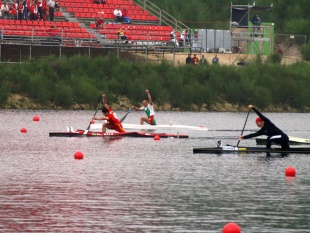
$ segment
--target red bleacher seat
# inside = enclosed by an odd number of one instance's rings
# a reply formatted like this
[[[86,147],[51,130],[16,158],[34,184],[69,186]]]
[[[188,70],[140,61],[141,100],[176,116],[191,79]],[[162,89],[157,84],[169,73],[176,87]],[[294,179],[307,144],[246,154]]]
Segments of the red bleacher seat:
[[[92,13],[85,13],[85,17],[88,18],[96,18],[94,17],[93,17]]]
[[[148,11],[144,10],[143,10],[139,12],[141,15],[149,15]]]
[[[106,38],[109,39],[118,39],[117,35],[109,34],[109,36],[108,34]]]
[[[142,20],[145,21],[158,21],[157,17],[150,14],[148,11],[144,10],[139,6],[135,4],[133,0],[108,0],[108,4],[96,4],[91,0],[67,0],[61,4],[69,13],[70,13],[81,20],[85,19],[94,21],[103,15],[98,12],[104,12],[103,17],[112,21],[115,18],[113,14],[114,10],[118,5],[122,10],[125,5],[129,12],[129,17],[136,21]],[[163,40],[166,36],[169,40],[169,34],[172,28],[171,27],[133,24],[105,24],[105,29],[100,29],[99,34],[105,34],[112,39],[118,39],[116,34],[119,28],[123,28],[127,34],[139,40]],[[0,28],[5,26],[8,30],[21,31],[25,34],[27,30],[27,35],[32,33],[36,36],[42,36],[42,29],[51,27],[49,26],[55,22],[45,21],[32,21],[4,20],[0,20]],[[81,28],[77,22],[67,22],[64,20],[57,20],[57,28],[65,37],[80,38],[91,38],[96,36],[87,32],[85,28]],[[64,17],[61,12],[55,12],[55,17]],[[20,27],[21,25],[25,25],[25,27]]]
[[[137,20],[142,20],[141,15],[134,15],[134,19]]]
[[[58,11],[57,10],[54,14],[55,16],[60,17],[62,16],[62,12]]]
[[[150,20],[154,21],[158,21],[158,18],[156,16],[152,15],[150,16]]]

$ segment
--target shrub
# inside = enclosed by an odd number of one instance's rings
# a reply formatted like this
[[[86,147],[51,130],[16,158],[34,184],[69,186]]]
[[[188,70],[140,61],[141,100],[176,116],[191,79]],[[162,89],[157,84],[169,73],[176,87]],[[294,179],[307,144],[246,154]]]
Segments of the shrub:
[[[10,85],[6,82],[3,82],[0,86],[0,102],[2,106],[3,106],[9,95],[11,91]]]
[[[54,98],[55,103],[60,106],[69,107],[72,105],[73,101],[73,92],[72,88],[67,85],[63,82],[60,82],[56,84],[56,86]]]
[[[255,62],[250,63],[242,69],[224,65],[203,67],[197,66],[182,66],[176,67],[164,61],[160,64],[143,63],[139,64],[124,60],[120,60],[113,57],[90,59],[82,57],[66,58],[61,59],[51,58],[34,61],[28,63],[0,65],[1,70],[0,79],[2,84],[0,100],[4,100],[11,91],[17,93],[25,93],[41,102],[51,101],[63,107],[70,107],[73,102],[91,104],[97,104],[102,93],[107,93],[109,105],[116,101],[119,96],[127,96],[133,104],[140,103],[141,99],[147,98],[145,94],[146,88],[150,90],[154,103],[158,105],[169,103],[174,107],[189,111],[192,103],[199,105],[203,103],[213,104],[217,101],[226,101],[246,105],[250,103],[266,106],[270,104],[286,104],[298,108],[303,109],[310,97],[309,87],[310,77],[310,66],[304,62],[295,63],[291,65],[283,65],[279,68],[277,55],[272,55],[268,63],[262,64]]]
[[[25,89],[28,95],[33,98],[42,103],[46,103],[51,98],[54,87],[53,89],[54,84],[53,83],[48,81],[47,79],[43,77],[39,74],[34,74],[28,78],[26,83],[25,86],[26,87]]]
[[[266,60],[270,63],[277,64],[281,64],[282,58],[281,54],[278,53],[274,53],[268,56],[268,60]]]
[[[307,45],[303,45],[301,48],[301,52],[303,60],[308,61],[310,61],[310,44],[308,43]]]

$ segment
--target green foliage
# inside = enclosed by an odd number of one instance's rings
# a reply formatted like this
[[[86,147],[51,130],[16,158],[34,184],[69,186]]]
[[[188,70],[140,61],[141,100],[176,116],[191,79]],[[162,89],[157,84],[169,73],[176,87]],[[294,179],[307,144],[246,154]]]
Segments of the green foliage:
[[[263,87],[259,87],[254,90],[252,101],[254,103],[256,103],[256,105],[261,107],[262,108],[266,107],[270,104],[272,103],[272,98],[271,91],[267,88]]]
[[[277,53],[274,53],[270,55],[269,56],[267,60],[269,62],[275,64],[281,64],[282,58],[281,54]]]
[[[58,105],[68,108],[74,103],[96,105],[102,93],[108,94],[108,103],[113,103],[121,96],[127,96],[134,105],[147,95],[141,96],[147,88],[151,91],[153,100],[157,105],[168,103],[183,110],[190,110],[193,103],[199,106],[205,103],[209,104],[226,101],[232,103],[244,105],[251,103],[263,107],[273,104],[285,104],[300,109],[309,105],[310,93],[310,66],[304,62],[280,66],[275,58],[270,58],[270,62],[266,63],[256,62],[248,63],[242,70],[231,66],[210,66],[204,67],[183,65],[176,67],[165,61],[159,64],[150,64],[146,63],[136,64],[128,61],[115,59],[115,57],[90,59],[84,57],[64,58],[64,61],[50,57],[34,62],[19,64],[12,64],[0,65],[3,70],[0,74],[1,88],[0,100],[4,101],[10,93],[17,93],[26,94],[30,97],[42,103],[51,101]],[[102,69],[109,64],[109,71]],[[94,64],[100,66],[95,68]]]
[[[55,93],[54,100],[56,104],[61,106],[68,107],[73,104],[73,92],[72,88],[67,85],[62,81],[56,84],[56,88]]]
[[[310,23],[309,18],[303,18],[297,17],[299,18],[294,18],[286,21],[284,29],[284,32],[287,33],[298,35],[310,35]],[[303,43],[305,42],[303,41],[302,41]]]
[[[11,89],[10,85],[6,82],[2,82],[2,84],[0,86],[0,105],[3,106],[9,95],[11,93]]]
[[[301,51],[302,57],[305,61],[310,61],[310,45],[308,42],[308,44],[301,47]]]
[[[46,103],[51,98],[53,90],[54,90],[53,85],[54,87],[53,83],[48,80],[43,76],[39,73],[35,74],[32,74],[34,75],[28,77],[28,79],[26,79],[25,88],[24,90],[27,90],[27,94],[32,98],[37,100],[42,103]]]
[[[176,5],[174,0],[161,0],[154,3],[163,10],[191,28],[223,29],[229,29],[230,13],[230,8],[231,4],[238,5],[246,5],[251,4],[255,1],[240,0],[236,1],[224,0],[220,1],[208,0],[194,0],[190,1],[186,0],[178,0]],[[270,22],[275,23],[276,27],[275,28],[276,32],[304,35],[310,35],[309,19],[310,5],[310,0],[304,0],[292,1],[290,0],[256,0],[256,6],[269,7],[273,2],[273,7],[268,10],[262,10],[252,9],[248,12],[251,19],[255,14],[259,14],[263,22]]]
[[[74,101],[78,103],[85,103],[83,102],[90,103],[96,103],[98,99],[98,95],[100,97],[102,94],[95,86],[88,81],[87,82],[87,78],[86,78],[80,82],[75,86],[72,86],[74,95]]]

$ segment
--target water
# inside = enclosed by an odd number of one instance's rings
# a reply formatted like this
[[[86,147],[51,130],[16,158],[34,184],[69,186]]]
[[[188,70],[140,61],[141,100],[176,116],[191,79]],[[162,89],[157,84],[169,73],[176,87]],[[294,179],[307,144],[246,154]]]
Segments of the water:
[[[0,189],[0,232],[221,232],[224,225],[229,222],[236,222],[245,233],[310,232],[310,178],[309,173],[310,155],[290,155],[284,158],[276,156],[268,158],[263,154],[232,155],[192,154],[193,147],[215,147],[219,138],[223,143],[237,144],[237,136],[241,133],[247,113],[191,113],[157,112],[157,120],[161,125],[170,123],[209,127],[209,132],[180,131],[189,135],[190,139],[163,139],[156,141],[151,138],[128,138],[116,139],[94,138],[50,138],[47,133],[65,131],[67,126],[71,126],[75,129],[86,129],[94,111],[43,111],[1,110],[0,163],[1,184]],[[268,117],[291,136],[310,138],[310,114],[284,113],[266,113]],[[254,120],[257,116],[251,112],[245,129],[244,134],[257,130]],[[124,123],[139,123],[140,112],[132,112],[127,117]],[[294,166],[298,172],[295,178],[285,178],[284,171],[289,166]],[[75,151],[83,151],[84,160],[74,160]],[[255,146],[255,140],[241,140],[240,145]],[[32,122],[33,115],[41,117],[39,122]],[[19,132],[23,126],[29,131],[25,135]],[[120,117],[125,112],[117,112]]]

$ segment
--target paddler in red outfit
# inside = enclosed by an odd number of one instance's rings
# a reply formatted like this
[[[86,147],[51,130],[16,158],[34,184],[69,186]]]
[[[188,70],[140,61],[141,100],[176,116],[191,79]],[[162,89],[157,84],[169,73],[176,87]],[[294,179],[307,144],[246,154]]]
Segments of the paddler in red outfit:
[[[109,121],[107,123],[103,123],[102,128],[102,132],[105,133],[107,128],[109,129],[113,129],[121,133],[125,132],[125,131],[121,123],[117,118],[112,110],[108,105],[106,99],[106,95],[104,94],[102,95],[104,106],[104,107],[102,110],[102,112],[104,116],[100,117],[95,117],[95,116],[91,119],[96,120],[105,120]]]

